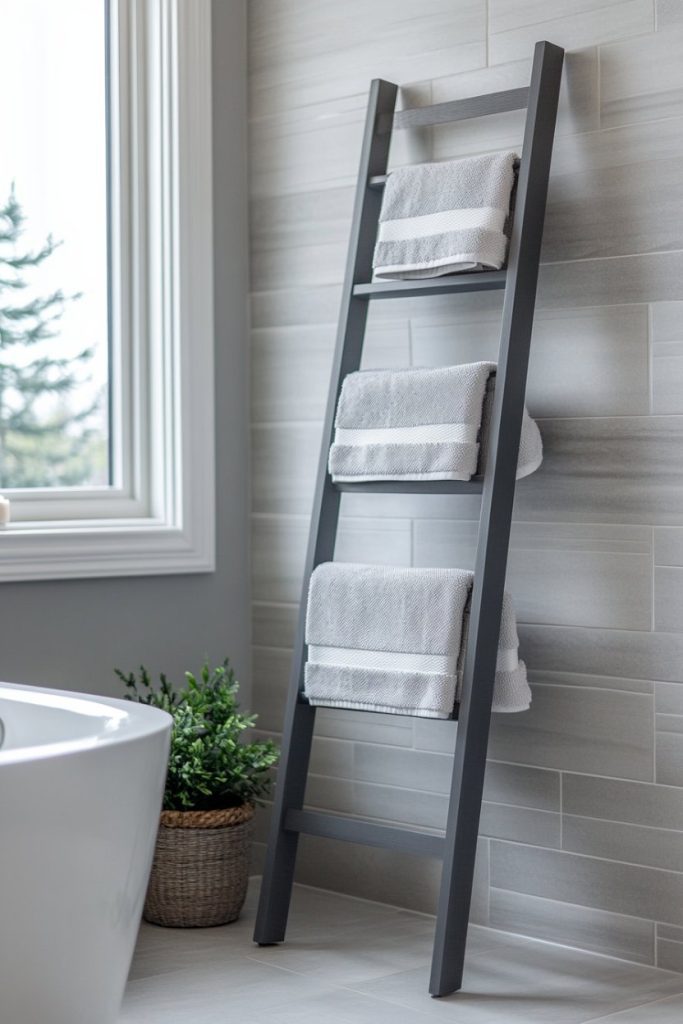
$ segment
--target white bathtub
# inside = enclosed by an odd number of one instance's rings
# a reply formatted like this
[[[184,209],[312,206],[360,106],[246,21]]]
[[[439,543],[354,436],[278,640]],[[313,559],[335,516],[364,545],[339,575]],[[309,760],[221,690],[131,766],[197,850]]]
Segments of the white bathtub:
[[[0,716],[6,732],[0,750],[0,1024],[112,1024],[117,1018],[142,909],[161,805],[172,719],[161,711],[130,702],[0,683]]]

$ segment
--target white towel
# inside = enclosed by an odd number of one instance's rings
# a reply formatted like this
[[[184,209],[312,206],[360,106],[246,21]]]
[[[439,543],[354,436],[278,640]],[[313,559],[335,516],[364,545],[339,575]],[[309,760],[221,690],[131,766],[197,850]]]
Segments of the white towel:
[[[377,277],[393,279],[416,279],[481,269],[500,269],[505,261],[507,249],[506,229],[514,180],[515,152],[505,152],[451,161],[400,168],[390,174],[385,185],[373,265]]]
[[[376,480],[449,480],[466,481],[483,468],[487,428],[490,416],[495,365],[490,361],[446,367],[363,371],[350,374],[344,379],[336,414],[334,439],[329,456],[329,471],[335,482],[360,482]],[[525,410],[517,472],[518,479],[536,470],[542,461],[542,442],[538,427]]]
[[[316,568],[311,577],[307,609],[306,640],[309,654],[305,669],[305,692],[310,704],[425,717],[449,718],[460,694],[467,629],[467,606],[474,574],[463,570],[404,568],[326,562]],[[493,711],[517,711],[527,709],[531,699],[524,663],[518,660],[518,640],[511,598],[506,594],[504,598],[493,705]]]

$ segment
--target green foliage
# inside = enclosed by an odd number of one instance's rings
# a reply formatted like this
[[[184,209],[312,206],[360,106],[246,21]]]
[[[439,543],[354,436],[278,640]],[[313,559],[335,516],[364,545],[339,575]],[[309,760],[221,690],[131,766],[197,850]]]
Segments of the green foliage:
[[[31,287],[31,271],[37,270],[53,255],[59,244],[50,236],[38,250],[22,250],[20,245],[26,219],[13,187],[9,197],[0,211],[0,487],[70,486],[102,478],[106,457],[106,445],[87,424],[100,400],[75,410],[70,399],[82,381],[76,369],[92,360],[92,349],[87,349],[72,357],[57,356],[53,350],[59,338],[58,325],[68,304],[80,298],[58,290],[44,296],[35,295]],[[50,414],[40,408],[46,397],[54,398]]]
[[[174,722],[163,807],[168,810],[203,810],[220,809],[247,803],[259,803],[269,790],[271,781],[270,770],[277,763],[279,752],[273,741],[245,742],[244,732],[254,727],[257,715],[240,714],[237,698],[239,685],[227,658],[222,665],[212,670],[206,661],[202,667],[199,679],[187,671],[185,685],[177,691],[162,672],[159,687],[155,689],[146,668],[141,666],[138,680],[133,673],[125,674],[116,668],[116,673],[128,690],[127,699],[160,708],[172,715]]]

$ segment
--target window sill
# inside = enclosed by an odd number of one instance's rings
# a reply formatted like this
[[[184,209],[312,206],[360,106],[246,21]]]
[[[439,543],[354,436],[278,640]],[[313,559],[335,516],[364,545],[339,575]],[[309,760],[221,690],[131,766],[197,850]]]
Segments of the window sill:
[[[1,582],[79,578],[132,576],[211,572],[215,570],[215,547],[213,533],[207,521],[203,524],[195,518],[196,525],[205,527],[192,531],[151,519],[137,519],[11,523],[0,529],[0,578]]]

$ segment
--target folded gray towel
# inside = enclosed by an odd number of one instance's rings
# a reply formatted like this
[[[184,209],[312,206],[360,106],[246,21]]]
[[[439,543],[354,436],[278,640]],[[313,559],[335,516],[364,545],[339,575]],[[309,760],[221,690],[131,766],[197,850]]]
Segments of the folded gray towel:
[[[376,276],[393,279],[415,279],[484,268],[500,269],[504,263],[507,249],[506,224],[509,214],[516,156],[513,151],[451,161],[399,168],[389,175],[385,186],[373,263]]]
[[[343,382],[335,419],[335,435],[329,456],[329,470],[333,480],[340,482],[359,482],[373,480],[469,480],[481,466],[479,441],[484,435],[490,417],[492,375],[497,367],[493,362],[478,362],[447,367],[364,371],[349,374]],[[518,478],[533,472],[542,462],[542,444],[538,426],[525,412],[517,473]]]
[[[467,607],[474,574],[463,570],[434,568],[401,568],[326,562],[316,568],[311,577],[307,608],[306,639],[309,654],[305,669],[305,693],[311,704],[435,718],[449,718],[459,697],[467,629]],[[506,593],[503,607],[493,707],[494,711],[519,711],[528,707],[531,699],[524,663],[518,660],[518,642],[512,602]]]

